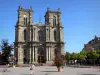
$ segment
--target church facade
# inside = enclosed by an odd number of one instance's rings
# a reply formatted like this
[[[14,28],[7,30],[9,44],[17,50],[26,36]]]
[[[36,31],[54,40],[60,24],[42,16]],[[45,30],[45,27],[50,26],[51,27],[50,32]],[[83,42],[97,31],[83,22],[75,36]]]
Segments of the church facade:
[[[61,23],[61,14],[60,9],[56,10],[58,11],[50,10],[48,7],[44,17],[45,19],[45,24],[42,24],[42,22],[40,22],[37,24],[33,21],[32,17],[33,11],[31,6],[29,9],[22,8],[24,7],[19,6],[18,9],[18,18],[17,22],[15,26],[15,40],[14,44],[15,48],[14,55],[15,56],[17,60],[17,64],[23,64],[40,63],[50,63],[54,60],[55,56],[58,56],[64,54],[64,30],[63,30],[64,28],[62,24]]]

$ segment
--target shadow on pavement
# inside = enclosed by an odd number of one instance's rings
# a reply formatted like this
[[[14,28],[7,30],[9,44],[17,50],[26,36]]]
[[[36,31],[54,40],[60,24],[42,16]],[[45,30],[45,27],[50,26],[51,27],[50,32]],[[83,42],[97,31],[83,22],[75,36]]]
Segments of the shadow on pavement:
[[[40,71],[43,72],[59,72],[57,71]]]
[[[100,75],[100,74],[81,74],[84,75]]]
[[[54,68],[45,68],[48,69],[56,69]]]
[[[20,74],[23,75],[31,75],[29,74]]]

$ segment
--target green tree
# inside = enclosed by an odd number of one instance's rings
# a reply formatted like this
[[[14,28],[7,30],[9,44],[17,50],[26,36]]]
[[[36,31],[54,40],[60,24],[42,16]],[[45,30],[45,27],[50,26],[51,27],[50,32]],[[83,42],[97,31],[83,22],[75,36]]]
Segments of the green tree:
[[[7,59],[10,55],[11,57],[11,52],[13,48],[13,45],[9,44],[8,41],[9,40],[2,40],[1,43],[1,48],[3,56],[5,62],[9,62],[7,60],[9,59]]]
[[[100,59],[100,50],[96,50],[96,52],[99,56],[98,59]]]
[[[73,52],[70,57],[70,59],[74,61],[74,65],[75,64],[75,60],[79,59],[78,58],[78,53],[75,53]]]
[[[66,51],[65,58],[67,62],[68,64],[70,59],[70,54],[71,53],[67,52]]]
[[[82,65],[82,61],[85,60],[87,56],[86,57],[86,52],[87,51],[83,50],[79,53],[78,54],[78,60],[80,60],[81,62]]]
[[[70,57],[71,60],[77,60],[78,58],[78,53],[75,53],[73,52]]]
[[[78,59],[81,60],[81,63],[83,59],[84,60],[87,58],[86,53],[86,52],[87,51],[83,50],[79,52],[81,53],[78,54]]]
[[[97,60],[98,60],[98,65],[100,62],[100,50],[96,50],[96,51],[99,56]]]
[[[92,59],[95,66],[95,61],[99,56],[99,54],[95,51],[97,50],[92,50],[87,53],[87,57],[88,59]]]

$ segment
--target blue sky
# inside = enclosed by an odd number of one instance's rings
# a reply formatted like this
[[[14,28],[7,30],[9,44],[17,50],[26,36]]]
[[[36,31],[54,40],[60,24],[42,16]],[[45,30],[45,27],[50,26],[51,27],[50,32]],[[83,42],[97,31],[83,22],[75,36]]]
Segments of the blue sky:
[[[8,39],[10,43],[13,43],[15,38],[15,29],[14,27],[16,23],[17,19],[17,10],[19,5],[23,6],[25,8],[29,8],[31,4],[31,7],[32,5],[34,11],[33,16],[33,21],[37,23],[39,22],[40,17],[41,17],[43,24],[44,22],[44,15],[47,8],[48,7],[52,10],[57,10],[59,7],[62,13],[61,17],[62,19],[62,23],[64,27],[64,39],[66,43],[65,46],[65,51],[72,52],[79,52],[88,41],[94,38],[95,35],[100,36],[100,0],[8,0],[0,0],[0,42],[3,39]]]

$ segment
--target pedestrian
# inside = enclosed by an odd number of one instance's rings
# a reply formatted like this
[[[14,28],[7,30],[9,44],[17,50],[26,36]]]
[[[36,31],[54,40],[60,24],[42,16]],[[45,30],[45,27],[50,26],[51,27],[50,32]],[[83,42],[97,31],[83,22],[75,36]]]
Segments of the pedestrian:
[[[35,64],[31,65],[30,70],[30,75],[34,75],[35,65],[33,65]]]

